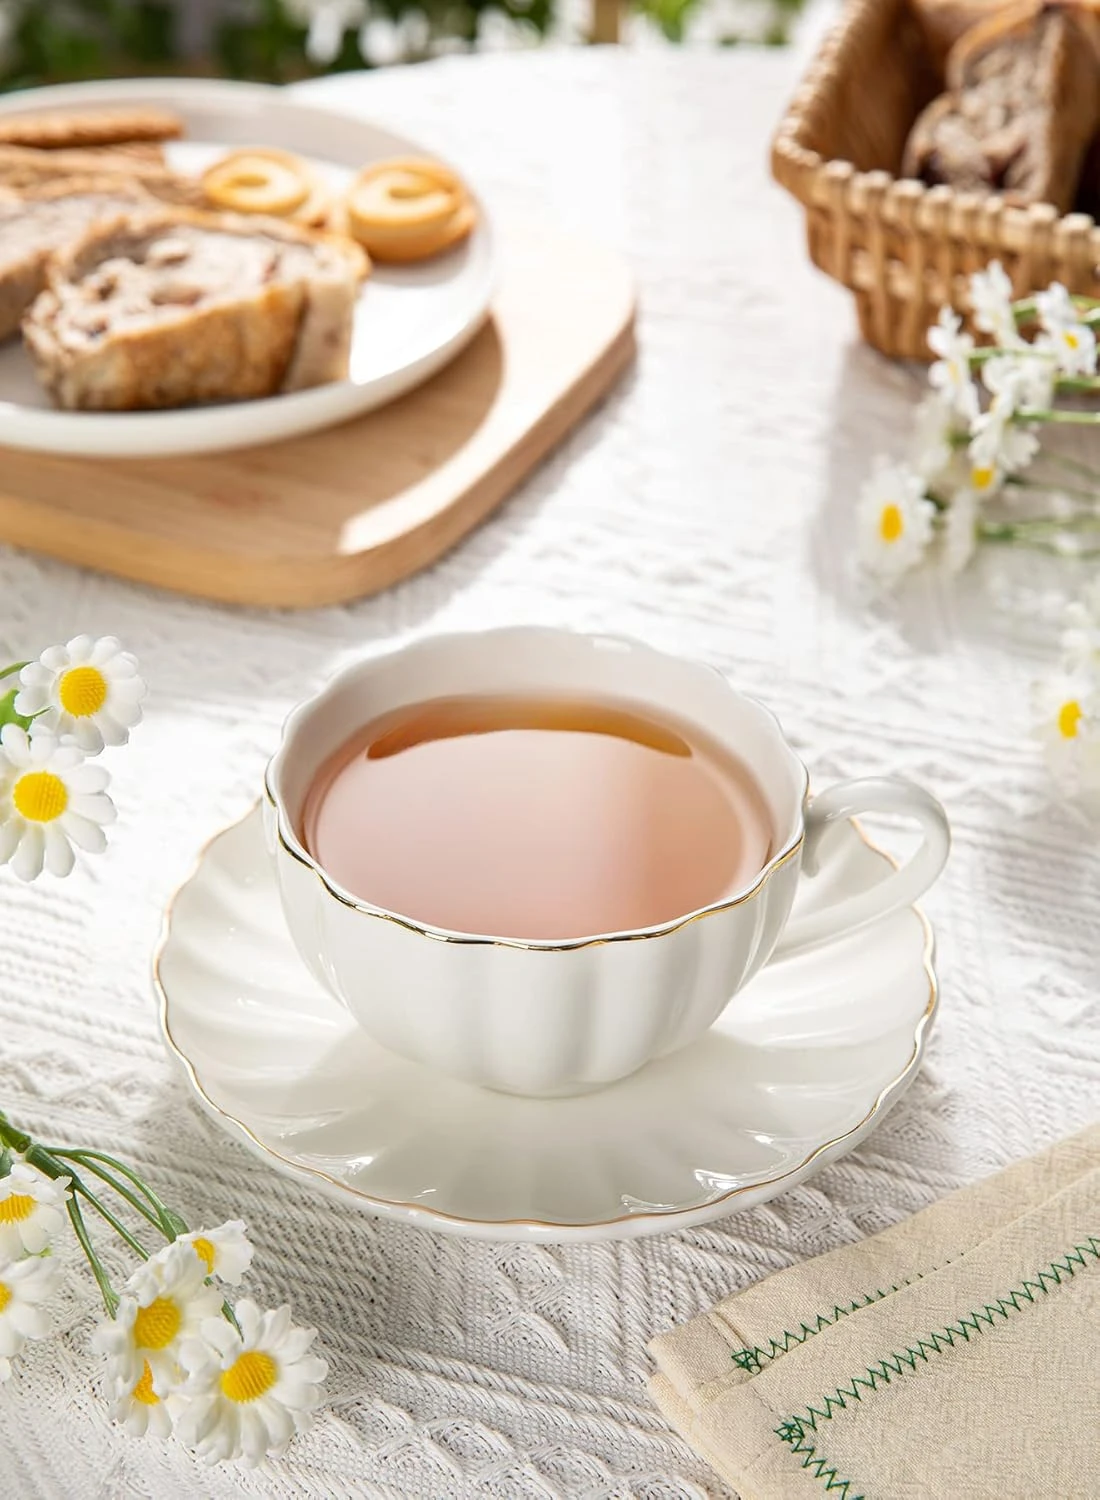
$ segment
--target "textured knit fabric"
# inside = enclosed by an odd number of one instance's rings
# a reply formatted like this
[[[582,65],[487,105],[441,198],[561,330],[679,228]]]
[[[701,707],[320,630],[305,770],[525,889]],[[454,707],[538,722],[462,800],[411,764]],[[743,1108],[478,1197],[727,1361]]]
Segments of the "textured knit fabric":
[[[1089,1122],[1100,1094],[1096,942],[1100,919],[1094,830],[1051,797],[1029,737],[1028,684],[1049,663],[1059,606],[1083,581],[1072,565],[999,553],[960,581],[921,576],[894,600],[868,601],[851,584],[852,499],[876,449],[899,450],[920,383],[858,345],[850,296],[808,266],[801,210],[768,181],[766,145],[803,60],[745,51],[591,51],[465,59],[327,81],[305,92],[360,110],[460,162],[499,213],[548,218],[622,248],[635,266],[641,296],[640,361],[605,404],[484,528],[428,573],[361,605],[302,614],[217,609],[7,551],[0,552],[0,643],[11,660],[83,630],[116,633],[139,655],[151,685],[146,720],[125,750],[109,755],[120,816],[107,856],[87,860],[69,881],[25,888],[3,876],[0,912],[0,1097],[10,1114],[47,1138],[102,1146],[136,1162],[196,1226],[244,1216],[258,1242],[253,1293],[269,1305],[289,1298],[330,1361],[329,1402],[312,1433],[260,1474],[202,1470],[177,1446],[138,1442],[109,1427],[88,1346],[97,1306],[92,1277],[69,1259],[54,1339],[35,1346],[0,1393],[0,1496],[31,1500],[219,1500],[392,1495],[427,1500],[698,1500],[730,1491],[651,1404],[649,1340],[773,1272],[866,1237]],[[925,903],[937,933],[943,1005],[923,1071],[905,1099],[858,1151],[772,1203],[695,1230],[629,1243],[558,1248],[466,1242],[375,1220],[273,1173],[202,1116],[160,1042],[148,971],[163,907],[207,837],[251,806],[287,709],[366,646],[428,631],[531,621],[624,632],[713,663],[776,709],[819,785],[839,776],[909,773],[944,800],[956,838],[949,867]]]

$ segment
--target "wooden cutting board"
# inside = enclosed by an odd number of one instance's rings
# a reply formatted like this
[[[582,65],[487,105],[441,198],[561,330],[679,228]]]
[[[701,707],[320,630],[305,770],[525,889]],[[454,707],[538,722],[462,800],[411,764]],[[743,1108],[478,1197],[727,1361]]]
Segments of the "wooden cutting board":
[[[619,255],[545,227],[506,228],[501,249],[502,283],[490,319],[469,347],[437,377],[391,405],[341,426],[273,445],[191,458],[106,460],[61,458],[0,448],[0,540],[86,566],[192,595],[249,605],[310,607],[375,593],[431,563],[487,516],[612,385],[634,354],[634,291],[631,275]]]

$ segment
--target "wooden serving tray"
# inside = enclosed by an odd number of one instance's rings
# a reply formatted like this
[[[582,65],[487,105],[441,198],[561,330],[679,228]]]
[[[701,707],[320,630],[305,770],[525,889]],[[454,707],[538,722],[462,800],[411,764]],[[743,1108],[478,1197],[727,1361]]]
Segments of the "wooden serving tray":
[[[226,602],[265,606],[316,607],[377,592],[433,562],[489,514],[612,385],[634,354],[634,293],[631,275],[620,256],[556,231],[526,226],[503,234],[504,275],[489,321],[467,349],[441,373],[394,404],[340,426],[277,444],[191,458],[76,460],[0,448],[0,540],[163,588]]]

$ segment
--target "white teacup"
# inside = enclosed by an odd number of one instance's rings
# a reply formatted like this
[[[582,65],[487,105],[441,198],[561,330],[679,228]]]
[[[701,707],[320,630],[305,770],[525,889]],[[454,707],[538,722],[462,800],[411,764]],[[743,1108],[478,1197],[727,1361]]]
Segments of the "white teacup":
[[[914,902],[941,873],[951,842],[944,810],[927,792],[901,779],[852,780],[809,798],[807,773],[769,710],[733,689],[718,672],[625,640],[534,627],[435,637],[352,665],[290,715],[266,776],[265,825],[290,933],[308,967],[380,1044],[432,1068],[496,1090],[540,1096],[570,1095],[607,1084],[697,1039],[772,954],[825,941]],[[626,699],[701,727],[748,765],[764,795],[776,834],[774,855],[745,889],[658,927],[552,942],[449,933],[363,901],[339,886],[308,853],[299,835],[305,793],[325,760],[360,727],[389,710],[443,696],[517,694]],[[901,813],[920,824],[924,840],[910,860],[878,886],[789,923],[799,874],[813,877],[819,837],[832,822],[865,812]]]

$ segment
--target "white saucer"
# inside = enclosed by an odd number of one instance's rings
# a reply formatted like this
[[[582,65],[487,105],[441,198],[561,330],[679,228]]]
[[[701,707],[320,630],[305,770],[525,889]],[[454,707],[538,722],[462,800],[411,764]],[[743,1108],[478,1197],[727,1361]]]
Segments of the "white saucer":
[[[921,1060],[937,1004],[931,929],[919,909],[905,910],[845,939],[765,968],[701,1041],[607,1089],[570,1100],[532,1100],[485,1091],[430,1072],[379,1048],[307,973],[287,935],[257,809],[213,840],[169,907],[154,968],[164,1034],[205,1108],[276,1169],[371,1212],[430,1228],[496,1240],[575,1241],[623,1238],[698,1224],[774,1196],[861,1141],[912,1081]],[[830,833],[820,875],[801,884],[798,906],[806,909],[880,881],[892,866],[851,824]]]
[[[37,382],[31,361],[18,339],[0,344],[0,444],[42,452],[86,456],[166,456],[228,449],[285,438],[322,428],[378,407],[423,382],[461,351],[485,321],[495,281],[493,242],[486,207],[479,202],[479,222],[468,239],[448,253],[411,266],[376,266],[361,292],[356,311],[348,379],[293,394],[177,410],[128,413],[67,412],[55,410]],[[77,84],[11,94],[0,100],[0,113],[111,107],[170,109],[184,119],[187,138],[168,147],[169,165],[196,174],[228,149],[251,145],[279,147],[307,157],[335,190],[347,185],[356,170],[376,159],[436,154],[412,141],[354,117],[291,100],[281,88],[229,82],[179,79]]]

